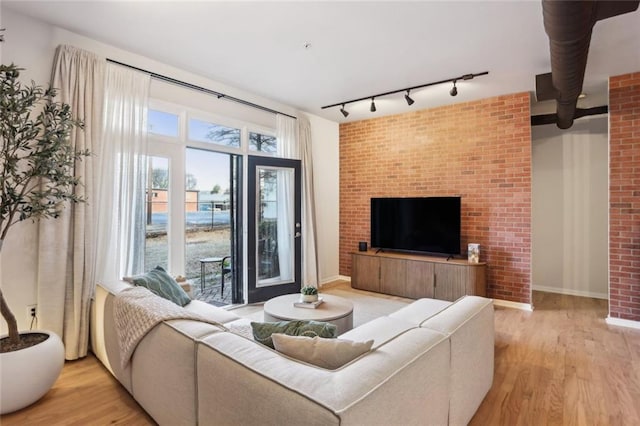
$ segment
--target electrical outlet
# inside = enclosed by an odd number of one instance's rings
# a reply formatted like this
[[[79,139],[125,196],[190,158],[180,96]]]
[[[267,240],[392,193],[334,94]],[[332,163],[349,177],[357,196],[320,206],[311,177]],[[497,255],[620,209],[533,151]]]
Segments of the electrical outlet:
[[[27,319],[30,323],[32,319],[36,317],[37,313],[37,305],[33,304],[35,305],[28,305],[26,309],[27,309]]]

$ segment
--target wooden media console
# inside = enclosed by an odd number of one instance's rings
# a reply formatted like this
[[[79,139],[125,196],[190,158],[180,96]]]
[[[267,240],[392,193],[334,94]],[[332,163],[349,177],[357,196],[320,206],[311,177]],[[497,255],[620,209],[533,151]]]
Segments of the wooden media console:
[[[464,295],[486,296],[486,263],[470,263],[465,259],[448,259],[441,257],[391,252],[379,252],[371,251],[352,253],[351,286],[354,288],[410,298],[432,298],[453,301]]]

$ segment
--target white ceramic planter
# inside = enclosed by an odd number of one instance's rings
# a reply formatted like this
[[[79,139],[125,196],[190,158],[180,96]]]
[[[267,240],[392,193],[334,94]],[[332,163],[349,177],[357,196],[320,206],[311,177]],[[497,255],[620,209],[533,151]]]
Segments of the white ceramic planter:
[[[301,297],[302,302],[309,303],[315,302],[318,300],[318,296],[317,294],[313,295],[306,295],[302,294]]]
[[[37,345],[16,351],[0,354],[0,414],[10,413],[25,407],[37,401],[49,391],[58,377],[64,365],[64,347],[59,337],[54,333],[47,331],[36,330],[28,332],[24,332],[20,334],[39,333],[50,335],[46,340]]]

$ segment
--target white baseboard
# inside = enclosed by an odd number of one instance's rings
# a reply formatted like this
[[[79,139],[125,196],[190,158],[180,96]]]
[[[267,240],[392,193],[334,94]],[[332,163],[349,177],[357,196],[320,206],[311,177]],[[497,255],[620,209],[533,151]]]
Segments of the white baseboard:
[[[604,293],[599,293],[587,291],[578,290],[555,287],[541,286],[536,285],[532,287],[533,290],[552,293],[568,295],[601,299],[607,300],[609,299],[608,294]]]
[[[321,279],[319,284],[321,285],[333,282],[337,280],[339,280],[342,278],[338,275],[337,275],[330,277],[322,279]]]
[[[632,328],[636,329],[640,329],[640,321],[636,321],[617,318],[615,318],[608,316],[605,320],[607,324],[617,326]]]
[[[533,308],[531,304],[516,302],[499,299],[493,299],[494,305],[509,308],[517,309],[532,312]]]
[[[319,286],[322,287],[323,285],[332,283],[336,281],[346,281],[350,282],[351,281],[350,277],[341,275],[337,275],[332,277],[321,279]]]

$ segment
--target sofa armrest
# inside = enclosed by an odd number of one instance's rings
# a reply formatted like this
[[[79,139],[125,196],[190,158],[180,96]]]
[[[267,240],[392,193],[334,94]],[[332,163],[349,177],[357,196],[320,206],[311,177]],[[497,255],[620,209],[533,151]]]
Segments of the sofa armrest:
[[[98,359],[123,386],[131,393],[131,369],[129,365],[123,370],[120,360],[120,352],[114,316],[113,315],[113,304],[115,295],[130,285],[122,281],[108,284],[98,284],[91,305],[90,335],[91,343],[91,349]]]
[[[131,384],[133,396],[151,417],[160,425],[197,425],[197,377],[196,362],[194,354],[197,340],[209,335],[224,332],[218,327],[204,322],[177,319],[162,322],[153,328],[141,341],[135,351],[131,361]]]
[[[492,386],[494,370],[494,317],[493,300],[475,296],[465,296],[440,312],[422,323],[421,327],[439,331],[449,335],[451,344],[451,390],[449,424],[454,425],[464,425],[468,424]]]

